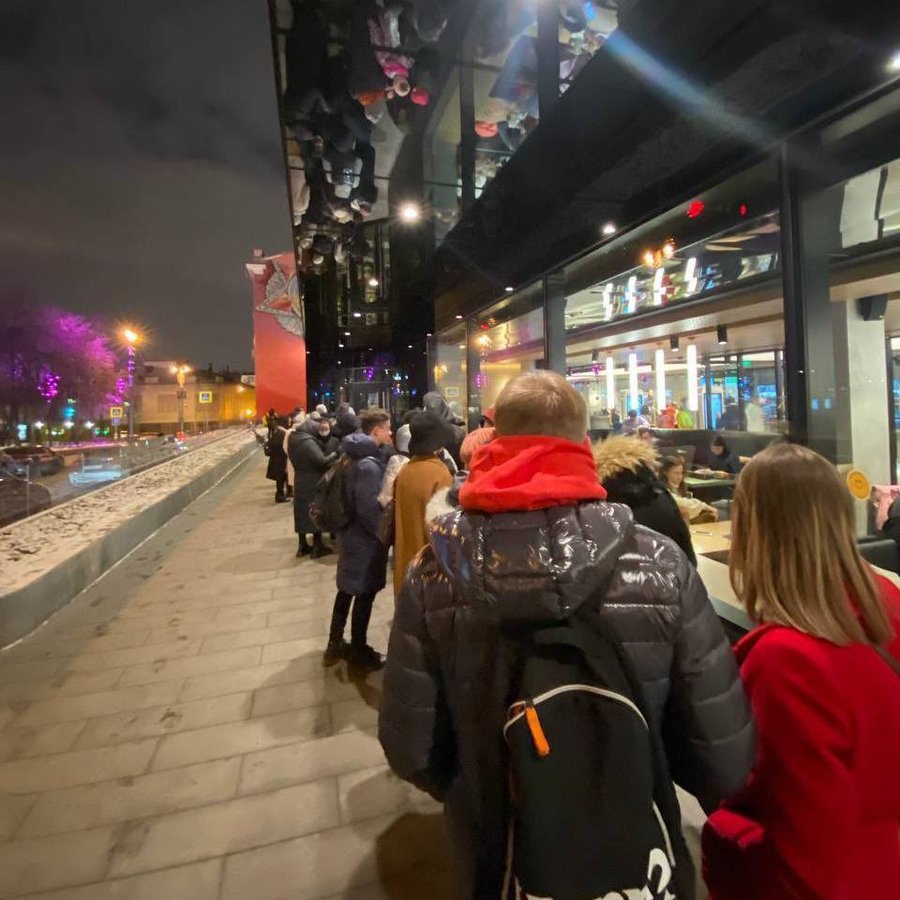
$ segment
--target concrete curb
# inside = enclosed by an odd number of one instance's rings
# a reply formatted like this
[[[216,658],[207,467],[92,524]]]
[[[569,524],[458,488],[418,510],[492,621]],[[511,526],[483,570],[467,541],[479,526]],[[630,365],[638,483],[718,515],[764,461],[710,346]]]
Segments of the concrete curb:
[[[231,476],[253,456],[258,444],[254,441],[235,452],[158,502],[151,505],[98,540],[21,588],[0,595],[0,648],[6,647],[30,633],[84,590],[157,530],[213,486]]]

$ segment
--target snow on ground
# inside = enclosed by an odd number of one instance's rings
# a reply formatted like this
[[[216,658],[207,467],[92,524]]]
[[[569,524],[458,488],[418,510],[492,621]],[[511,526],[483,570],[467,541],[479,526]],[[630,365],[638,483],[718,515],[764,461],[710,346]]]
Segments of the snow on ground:
[[[0,593],[16,590],[101,538],[145,508],[160,501],[217,464],[255,442],[253,432],[241,430],[176,458],[38,514],[0,529]]]

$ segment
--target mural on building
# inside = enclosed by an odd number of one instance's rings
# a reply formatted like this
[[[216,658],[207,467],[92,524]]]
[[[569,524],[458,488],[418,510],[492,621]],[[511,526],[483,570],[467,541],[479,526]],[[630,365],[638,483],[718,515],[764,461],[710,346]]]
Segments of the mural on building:
[[[280,414],[286,414],[296,406],[306,407],[306,349],[304,335],[304,319],[294,254],[289,251],[268,257],[259,256],[245,266],[253,287],[253,322],[254,330],[253,349],[255,368],[257,414],[260,418],[272,407]]]

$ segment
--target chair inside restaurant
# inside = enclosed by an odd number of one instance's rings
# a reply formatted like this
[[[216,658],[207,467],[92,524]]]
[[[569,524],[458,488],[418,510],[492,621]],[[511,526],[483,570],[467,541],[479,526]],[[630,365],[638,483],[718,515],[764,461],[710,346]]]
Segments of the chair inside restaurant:
[[[873,565],[896,574],[900,574],[900,549],[895,541],[889,538],[873,538],[860,540],[858,544],[861,555],[868,562]]]
[[[684,461],[685,473],[689,473],[693,469],[694,457],[697,449],[692,445],[686,446],[676,446],[670,449],[676,455],[682,457],[683,461]]]

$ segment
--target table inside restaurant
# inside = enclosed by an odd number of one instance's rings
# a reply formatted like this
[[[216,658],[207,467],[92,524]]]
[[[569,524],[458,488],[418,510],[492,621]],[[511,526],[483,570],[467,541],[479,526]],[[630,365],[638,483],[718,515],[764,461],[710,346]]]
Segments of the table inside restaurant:
[[[744,607],[736,596],[730,582],[727,557],[731,544],[731,522],[726,521],[707,524],[691,525],[690,530],[692,541],[697,557],[697,571],[706,589],[716,613],[722,618],[743,629],[749,630],[753,625]],[[887,578],[900,587],[900,576],[892,572],[873,566],[875,571]]]
[[[734,475],[722,478],[712,477],[699,474],[687,474],[685,478],[685,486],[695,497],[706,502],[712,502],[716,500],[728,499],[732,498],[737,479]]]
[[[731,521],[725,521],[690,526],[691,539],[697,556],[730,551],[731,542]]]

